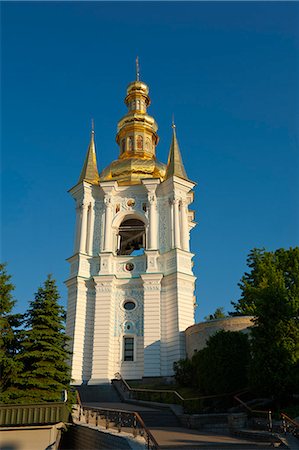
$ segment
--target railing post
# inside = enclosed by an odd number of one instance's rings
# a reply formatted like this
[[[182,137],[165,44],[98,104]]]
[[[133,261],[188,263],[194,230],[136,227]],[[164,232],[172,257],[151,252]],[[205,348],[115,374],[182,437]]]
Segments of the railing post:
[[[269,428],[269,432],[273,433],[272,432],[272,427],[273,429],[272,424],[272,413],[270,409],[268,412],[268,414]]]
[[[106,422],[105,427],[106,425],[106,429],[109,429],[109,425],[108,412],[106,412],[105,416]]]
[[[284,416],[282,416],[282,419],[283,431],[286,436],[287,431],[287,427],[286,420]]]
[[[96,414],[96,418],[95,425],[98,426],[98,411]]]
[[[147,450],[150,450],[150,437],[147,433]]]
[[[137,422],[136,417],[134,414],[133,425],[133,437],[136,438],[137,434]]]
[[[119,412],[118,415],[118,431],[120,434],[121,430],[121,412]]]

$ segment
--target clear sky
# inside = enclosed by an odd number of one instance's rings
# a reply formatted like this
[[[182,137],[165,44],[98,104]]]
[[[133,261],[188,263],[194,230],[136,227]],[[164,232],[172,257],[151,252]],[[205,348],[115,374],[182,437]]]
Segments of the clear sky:
[[[299,4],[294,2],[139,2],[31,2],[2,2],[2,69],[1,76],[2,112],[2,261],[6,261],[16,287],[17,311],[24,311],[39,286],[50,272],[56,277],[64,305],[66,305],[66,289],[63,282],[68,276],[68,263],[64,260],[73,253],[75,206],[67,190],[77,183],[89,141],[91,117],[95,120],[97,154],[100,171],[118,156],[118,148],[115,142],[116,123],[127,112],[123,102],[127,85],[135,76],[135,57],[139,54],[141,79],[149,85],[152,102],[149,112],[158,121],[160,142],[157,148],[157,157],[166,163],[171,137],[171,119],[174,112],[181,152],[188,176],[197,183],[194,205],[198,225],[192,233],[192,250],[196,254],[194,270],[197,277],[197,322],[220,306],[231,311],[230,301],[238,299],[239,291],[237,285],[246,267],[246,258],[251,248],[264,247],[269,250],[299,245],[298,221],[298,167],[299,34],[298,30]]]

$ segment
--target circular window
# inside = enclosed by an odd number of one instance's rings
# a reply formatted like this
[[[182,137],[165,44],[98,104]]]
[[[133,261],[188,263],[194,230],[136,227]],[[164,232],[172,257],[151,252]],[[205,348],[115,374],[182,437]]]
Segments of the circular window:
[[[136,305],[133,301],[127,301],[125,302],[124,302],[123,306],[125,310],[130,311],[134,309],[135,309]]]
[[[132,263],[126,263],[125,268],[127,271],[132,271],[134,268],[134,264]]]

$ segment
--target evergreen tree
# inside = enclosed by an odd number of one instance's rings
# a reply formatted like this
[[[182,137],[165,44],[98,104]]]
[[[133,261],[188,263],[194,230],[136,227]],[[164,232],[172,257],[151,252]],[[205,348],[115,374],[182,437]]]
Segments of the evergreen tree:
[[[0,402],[7,402],[9,398],[9,389],[12,383],[14,382],[19,365],[15,357],[19,346],[18,339],[18,333],[16,329],[20,326],[22,318],[22,314],[12,314],[12,310],[15,304],[12,292],[14,289],[14,285],[10,282],[11,276],[6,273],[6,264],[0,264]]]
[[[30,307],[25,316],[26,329],[24,333],[21,350],[16,357],[23,364],[23,369],[18,377],[15,394],[19,401],[26,402],[61,401],[61,391],[69,388],[70,378],[70,369],[66,362],[70,352],[66,349],[68,339],[64,331],[65,313],[63,307],[58,304],[59,296],[55,281],[49,275],[42,288],[41,286],[35,295],[35,299],[30,303]]]
[[[228,316],[225,314],[224,307],[218,307],[215,311],[214,313],[204,317],[204,320],[207,321],[218,319],[226,318]]]
[[[267,252],[263,250],[255,249],[249,254],[248,263],[251,271],[243,276],[240,285],[242,293],[240,300],[233,304],[238,313],[255,315],[255,325],[252,330],[251,339],[252,360],[250,366],[250,382],[252,387],[258,394],[271,395],[277,398],[283,398],[297,389],[299,380],[298,374],[299,352],[299,247],[290,250],[279,249],[274,252]]]

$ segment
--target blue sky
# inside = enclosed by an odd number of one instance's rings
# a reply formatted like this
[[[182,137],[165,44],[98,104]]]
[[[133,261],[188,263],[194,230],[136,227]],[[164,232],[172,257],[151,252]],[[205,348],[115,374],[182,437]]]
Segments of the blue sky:
[[[119,155],[115,139],[117,121],[125,114],[124,100],[127,85],[135,76],[135,57],[139,54],[141,79],[149,85],[152,102],[149,112],[158,121],[160,142],[157,148],[157,157],[166,163],[171,137],[171,119],[174,112],[180,146],[188,176],[197,183],[194,206],[198,225],[192,234],[192,249],[195,254],[195,273],[197,277],[197,322],[220,306],[231,311],[230,301],[238,299],[239,292],[237,284],[246,268],[246,256],[253,247],[265,247],[269,250],[299,245],[298,224],[298,167],[299,34],[298,30],[299,4],[294,2],[118,2],[8,2],[2,3],[2,66],[1,81],[2,103],[2,260],[6,261],[16,287],[17,311],[24,311],[36,290],[50,272],[56,278],[62,297],[62,304],[66,305],[66,289],[63,282],[68,276],[68,265],[65,259],[73,254],[75,210],[73,201],[67,192],[78,180],[89,140],[91,117],[95,120],[98,163],[101,170]]]

